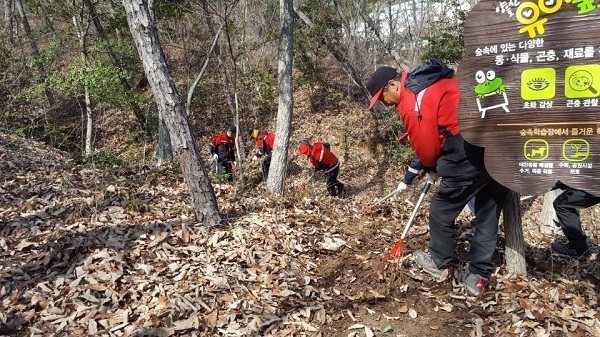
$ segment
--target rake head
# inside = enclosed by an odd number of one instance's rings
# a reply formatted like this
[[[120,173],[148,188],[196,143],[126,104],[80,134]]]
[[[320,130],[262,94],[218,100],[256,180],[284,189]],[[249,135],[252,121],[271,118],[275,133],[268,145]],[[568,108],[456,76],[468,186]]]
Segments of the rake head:
[[[384,258],[384,263],[387,265],[398,267],[400,266],[402,254],[402,247],[404,242],[403,238],[399,239],[395,245],[390,251]]]

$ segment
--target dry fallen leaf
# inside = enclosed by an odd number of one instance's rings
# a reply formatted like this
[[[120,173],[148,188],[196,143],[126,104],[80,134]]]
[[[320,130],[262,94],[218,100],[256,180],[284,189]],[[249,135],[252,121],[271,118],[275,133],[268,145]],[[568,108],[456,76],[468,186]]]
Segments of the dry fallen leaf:
[[[199,336],[208,331],[225,336],[326,336],[331,321],[346,326],[361,322],[366,317],[396,325],[409,316],[424,329],[446,331],[444,324],[424,319],[458,316],[470,325],[473,317],[486,316],[485,324],[475,321],[472,325],[480,335],[541,336],[556,333],[573,336],[600,336],[597,289],[593,282],[597,259],[586,262],[552,260],[552,274],[534,270],[536,277],[512,275],[499,266],[483,299],[474,299],[448,284],[436,284],[408,260],[392,275],[378,267],[388,247],[382,248],[381,235],[387,240],[396,235],[398,222],[404,220],[408,197],[364,217],[361,213],[360,194],[339,201],[310,196],[305,199],[285,199],[275,207],[260,195],[240,195],[230,184],[215,184],[221,214],[234,215],[226,226],[206,230],[201,223],[194,223],[187,188],[175,171],[153,173],[165,178],[149,184],[149,175],[134,168],[107,171],[81,166],[72,166],[40,144],[28,147],[25,157],[0,138],[0,252],[2,259],[0,266],[0,330],[9,324],[34,336],[42,336],[49,331],[72,336],[99,335],[135,336],[143,331],[153,336]],[[322,251],[319,244],[324,237],[347,237],[354,245],[330,255]],[[530,229],[524,232],[534,254],[548,246],[548,238]],[[363,324],[347,332],[359,337],[372,333],[372,328]],[[428,227],[426,221],[415,226],[411,236],[426,235]],[[433,304],[428,308],[410,309],[417,302]],[[298,200],[307,202],[307,210]]]

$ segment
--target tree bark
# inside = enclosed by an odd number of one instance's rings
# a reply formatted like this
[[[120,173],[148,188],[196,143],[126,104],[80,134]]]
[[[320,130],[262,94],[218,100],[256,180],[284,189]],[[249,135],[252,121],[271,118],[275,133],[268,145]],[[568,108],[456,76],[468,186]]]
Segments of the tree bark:
[[[556,216],[556,212],[553,206],[553,203],[556,197],[563,191],[559,189],[555,189],[548,192],[544,194],[544,196],[541,213],[540,214],[540,232],[547,234],[553,234],[561,231],[555,222],[558,222],[558,218]]]
[[[13,28],[13,21],[12,17],[13,9],[13,1],[11,0],[4,0],[3,4],[4,10],[4,31],[6,38],[7,42],[12,42],[13,40],[12,32]]]
[[[196,217],[199,222],[208,226],[214,226],[219,224],[221,219],[218,210],[216,198],[207,172],[190,127],[182,98],[178,93],[168,68],[158,35],[156,24],[152,17],[152,13],[146,0],[123,0],[123,5],[126,11],[128,24],[141,60],[159,111],[162,115],[170,135],[175,157],[180,163],[184,179],[188,187]]]
[[[173,152],[171,142],[171,140],[166,123],[161,113],[159,112],[158,142],[156,157],[156,161],[159,167],[165,163],[169,163],[173,161]]]
[[[521,274],[527,274],[526,265],[524,243],[521,215],[520,200],[519,194],[513,191],[510,191],[507,197],[504,208],[503,220],[505,235],[505,255],[507,270],[512,273]]]
[[[279,98],[275,140],[272,160],[267,181],[267,192],[273,194],[284,195],[284,184],[287,168],[287,159],[292,122],[293,102],[292,70],[293,60],[293,33],[294,29],[293,20],[293,0],[280,0],[280,11],[281,31],[279,39],[279,45],[278,56],[279,60],[278,73],[278,78]]]

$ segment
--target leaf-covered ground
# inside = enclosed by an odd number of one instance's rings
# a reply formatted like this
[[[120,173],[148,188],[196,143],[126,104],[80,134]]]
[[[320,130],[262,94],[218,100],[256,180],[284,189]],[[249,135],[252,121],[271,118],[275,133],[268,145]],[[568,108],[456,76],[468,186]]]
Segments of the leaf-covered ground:
[[[509,275],[505,270],[502,236],[498,246],[497,270],[484,294],[476,298],[465,292],[452,276],[439,283],[415,267],[410,253],[427,245],[427,206],[421,208],[404,247],[402,265],[393,269],[383,263],[383,255],[395,244],[420,192],[420,185],[366,212],[365,208],[392,189],[401,171],[392,176],[380,166],[347,157],[340,176],[349,189],[343,198],[324,197],[324,181],[314,178],[305,189],[300,188],[307,176],[300,161],[289,178],[288,197],[272,200],[265,197],[262,184],[244,192],[227,185],[214,185],[226,225],[208,229],[194,222],[186,188],[177,169],[138,167],[98,170],[71,164],[64,155],[34,141],[11,141],[8,136],[0,133],[0,336],[425,336],[600,336],[598,304],[600,270],[596,252],[589,260],[579,261],[553,256],[547,247],[561,234],[544,234],[538,221],[542,198],[537,197],[523,203],[528,276]],[[471,227],[471,216],[464,212],[457,221],[457,265],[465,263]],[[587,233],[595,243],[599,232],[594,227],[596,208],[582,211]]]

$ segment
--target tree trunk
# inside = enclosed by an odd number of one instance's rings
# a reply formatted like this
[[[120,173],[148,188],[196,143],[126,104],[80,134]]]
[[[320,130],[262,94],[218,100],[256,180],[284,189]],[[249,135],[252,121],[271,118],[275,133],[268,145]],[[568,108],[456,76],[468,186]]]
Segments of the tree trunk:
[[[555,234],[561,232],[560,227],[556,226],[556,222],[558,222],[558,218],[556,217],[556,213],[554,208],[553,203],[556,198],[563,190],[558,189],[554,189],[544,194],[544,196],[540,218],[540,232],[547,234]]]
[[[187,114],[190,119],[192,116],[192,111],[191,107],[192,99],[195,89],[200,81],[208,66],[210,58],[210,55],[213,51],[218,41],[219,36],[222,29],[222,27],[217,31],[210,49],[207,55],[204,63],[200,71],[193,82],[188,91],[186,109]]]
[[[13,38],[12,34],[13,26],[12,14],[13,12],[13,4],[12,0],[4,0],[3,4],[4,10],[4,33],[8,42],[12,42]]]
[[[287,169],[287,159],[292,122],[293,102],[292,70],[293,60],[293,33],[294,29],[293,22],[293,0],[280,0],[280,11],[281,31],[279,39],[279,45],[278,56],[279,60],[278,77],[279,98],[278,107],[278,111],[273,156],[269,171],[267,182],[267,192],[273,194],[284,195],[284,182]]]
[[[35,58],[39,58],[39,50],[36,42],[33,36],[26,13],[23,6],[22,0],[16,0],[15,4],[18,11],[31,48],[32,50],[32,54]],[[52,93],[44,83],[46,79],[45,71],[41,63],[36,62],[38,71],[40,75],[40,79],[39,81],[43,86],[46,98],[50,106],[53,106],[55,101]]]
[[[91,102],[88,85],[86,84],[84,89],[85,95],[85,100],[86,122],[85,147],[85,158],[88,160],[92,158],[93,154],[93,112],[91,106]]]
[[[158,35],[156,24],[152,18],[152,13],[146,0],[123,0],[123,5],[126,11],[128,24],[134,40],[153,94],[159,110],[163,117],[168,129],[175,157],[180,163],[184,179],[188,187],[196,217],[199,222],[208,226],[214,226],[219,224],[221,219],[218,210],[216,198],[204,164],[191,130],[182,98],[178,93],[168,68]]]
[[[527,274],[526,265],[524,243],[521,215],[520,198],[519,194],[511,190],[507,196],[504,208],[503,217],[503,222],[505,234],[505,255],[507,270],[512,273],[521,274]]]
[[[85,115],[86,125],[86,131],[84,141],[84,157],[88,160],[92,160],[93,150],[93,143],[92,139],[93,131],[93,114],[88,83],[86,79],[84,82]],[[81,60],[87,74],[88,72],[88,55],[86,39],[87,41],[87,29],[90,25],[86,23],[84,27],[83,17],[80,18],[82,22],[78,22],[77,17],[73,16],[72,18],[76,34],[77,35],[79,44]]]
[[[171,144],[171,140],[167,126],[163,117],[159,111],[159,117],[158,140],[158,144],[156,156],[156,161],[159,166],[165,163],[169,163],[173,161],[173,152]]]

